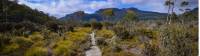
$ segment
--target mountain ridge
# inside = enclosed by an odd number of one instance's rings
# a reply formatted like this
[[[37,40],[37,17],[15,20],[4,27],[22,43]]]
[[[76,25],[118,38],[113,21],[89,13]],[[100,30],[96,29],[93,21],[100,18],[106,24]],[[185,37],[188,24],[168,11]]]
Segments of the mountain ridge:
[[[122,19],[124,15],[125,15],[127,10],[129,10],[134,11],[137,15],[139,20],[140,19],[158,19],[166,17],[167,13],[162,13],[149,11],[145,11],[137,9],[137,8],[132,7],[130,8],[121,8],[123,9],[115,8],[108,8],[100,9],[97,11],[91,14],[86,13],[83,11],[78,11],[71,14],[69,14],[65,16],[60,18],[60,20],[76,19],[77,19],[85,21],[88,21],[92,19],[96,19],[98,21],[102,21],[102,18],[106,16],[100,14],[102,13],[102,12],[106,10],[110,10],[109,9],[113,10],[114,14],[112,18],[109,19],[117,20],[117,21]]]

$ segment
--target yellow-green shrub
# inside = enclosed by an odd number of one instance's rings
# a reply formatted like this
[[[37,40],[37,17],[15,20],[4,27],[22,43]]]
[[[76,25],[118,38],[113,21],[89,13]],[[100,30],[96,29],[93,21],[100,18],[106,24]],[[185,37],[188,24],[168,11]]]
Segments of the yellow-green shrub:
[[[24,56],[47,56],[48,51],[47,48],[41,47],[35,47],[28,49],[25,54]]]
[[[98,31],[97,31],[96,35],[101,37],[108,38],[112,38],[114,36],[114,32],[111,30],[103,29]]]
[[[114,53],[114,56],[137,56],[135,54],[125,51],[122,51]]]
[[[23,37],[17,37],[11,40],[12,43],[17,43],[20,47],[25,48],[26,48],[30,47],[33,43],[33,41],[31,39]]]
[[[3,48],[2,53],[10,53],[16,51],[19,47],[19,45],[15,43],[13,43],[11,44],[4,47],[6,48]]]
[[[87,39],[87,38],[89,34],[87,33],[91,32],[91,28],[85,28],[87,27],[83,28],[77,28],[76,27],[75,32],[68,32],[66,33],[68,40],[70,40],[76,42],[81,42]]]
[[[35,32],[31,35],[29,35],[29,38],[31,38],[31,40],[36,41],[40,41],[44,39],[43,35],[40,34],[42,33],[36,32]]]
[[[73,49],[74,46],[72,41],[64,40],[66,41],[59,41],[55,46],[53,50],[53,51],[55,54],[57,56],[61,55],[68,56],[72,53],[74,48]]]
[[[119,46],[120,45],[125,45],[130,46],[135,45],[139,43],[140,43],[138,37],[139,36],[136,36],[132,37],[132,39],[129,39],[118,41]]]
[[[115,51],[111,48],[113,47],[111,47],[105,46],[107,47],[103,47],[102,50],[103,53],[101,54],[104,56],[135,56],[135,55],[129,52],[127,52],[123,50],[119,51]]]
[[[192,41],[192,37],[187,37],[190,35],[186,34],[189,32],[187,32],[189,28],[186,27],[186,26],[179,24],[170,24],[172,25],[168,25],[167,24],[166,29],[163,29],[162,34],[160,41],[161,45],[160,45],[163,49],[162,48],[162,53],[160,53],[166,56],[194,56],[192,55],[193,51],[192,53],[192,49],[191,45],[194,43],[196,43]]]
[[[33,47],[44,47],[45,46],[45,42],[43,41],[39,41],[35,42],[32,46]]]
[[[75,31],[88,33],[91,32],[92,29],[88,27],[78,27],[74,29],[76,30]]]
[[[68,37],[67,35],[68,40],[70,40],[76,42],[80,42],[86,39],[86,38],[88,34],[85,32],[69,32],[67,33]]]

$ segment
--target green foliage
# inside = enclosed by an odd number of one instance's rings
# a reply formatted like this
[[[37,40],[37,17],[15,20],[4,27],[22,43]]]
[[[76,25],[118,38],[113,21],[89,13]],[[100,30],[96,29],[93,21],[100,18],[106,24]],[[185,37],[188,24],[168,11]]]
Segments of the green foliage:
[[[152,20],[148,21],[144,20],[137,20],[137,13],[131,10],[127,10],[123,18],[123,21],[117,22],[111,22],[107,21],[103,22],[99,22],[95,20],[91,20],[90,22],[83,22],[88,24],[82,24],[81,20],[75,20],[71,19],[66,22],[57,21],[54,17],[49,16],[44,13],[40,11],[34,10],[24,5],[19,5],[15,2],[10,2],[7,0],[2,0],[2,4],[3,9],[0,9],[2,12],[0,15],[0,56],[58,56],[83,56],[86,50],[88,50],[91,45],[89,33],[96,30],[95,37],[97,41],[97,44],[101,49],[103,56],[140,56],[136,54],[139,53],[143,56],[194,56],[198,55],[198,22],[196,19],[198,18],[197,13],[198,9],[186,12],[182,15],[178,16],[175,13],[171,14],[172,19],[174,19],[174,22],[170,24],[164,24],[162,20]],[[111,19],[107,19],[113,17],[115,20],[114,14],[115,14],[113,9],[107,9],[102,12],[102,15],[105,16],[104,20],[113,20]],[[167,0],[166,3],[167,6],[170,6],[174,4],[172,1]],[[179,19],[183,19],[187,23],[182,23],[175,21]],[[78,12],[78,16],[82,16],[85,14],[82,12]],[[185,6],[189,3],[184,2]],[[132,51],[133,49],[137,49],[136,51]],[[142,40],[146,38],[148,40]],[[116,36],[115,38],[112,36]],[[104,28],[101,27],[104,26]],[[179,18],[182,17],[184,18]]]
[[[171,5],[172,1],[171,3],[171,0],[166,0],[164,5],[168,6]]]
[[[187,1],[182,1],[181,4],[182,7],[185,6],[189,5],[189,2]]]
[[[51,22],[57,22],[57,19],[56,21],[55,17],[48,16],[48,15],[40,11],[34,10],[33,10],[27,6],[24,5],[20,5],[15,2],[12,2],[7,0],[3,0],[1,4],[2,4],[3,9],[0,10],[3,12],[0,16],[1,16],[0,19],[1,17],[0,22],[0,32],[11,32],[15,30],[21,30],[21,31],[17,33],[20,33],[28,30],[29,31],[39,31],[42,26],[40,25],[47,26],[49,24],[55,24],[53,23],[48,23]],[[11,25],[8,25],[9,24]]]

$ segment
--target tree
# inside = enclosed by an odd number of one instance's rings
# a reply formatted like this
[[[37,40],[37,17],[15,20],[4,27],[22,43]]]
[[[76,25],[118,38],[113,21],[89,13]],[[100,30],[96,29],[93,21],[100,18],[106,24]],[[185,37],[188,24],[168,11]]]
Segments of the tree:
[[[168,9],[167,14],[168,12],[167,19],[167,23],[169,19],[170,14],[169,16],[171,5],[170,6],[171,0],[166,0],[165,2],[165,6],[168,6]]]
[[[182,8],[179,10],[185,13],[183,14],[187,14],[188,10],[186,7],[190,4],[189,3],[188,1],[182,1],[180,5]],[[181,16],[182,20],[181,21],[182,25],[184,23],[184,19],[183,18],[185,17]]]
[[[168,11],[167,20],[167,24],[170,24],[171,22],[171,12],[172,14],[174,9],[175,3],[174,5],[175,1],[176,0],[166,0],[165,2],[165,6],[168,6]]]

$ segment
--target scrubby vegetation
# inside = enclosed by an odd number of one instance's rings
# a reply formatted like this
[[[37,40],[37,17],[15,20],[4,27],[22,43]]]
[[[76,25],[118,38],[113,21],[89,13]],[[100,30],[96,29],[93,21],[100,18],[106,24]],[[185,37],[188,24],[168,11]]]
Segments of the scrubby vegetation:
[[[109,21],[109,18],[115,13],[111,10],[107,10],[102,14],[105,15],[104,21],[100,21],[92,20],[87,22],[77,21],[60,21],[41,12],[36,10],[31,10],[29,7],[16,4],[15,2],[10,2],[6,0],[2,1],[6,3],[2,5],[7,9],[6,5],[10,5],[12,6],[7,8],[10,10],[4,9],[3,13],[1,13],[0,26],[0,56],[84,56],[86,50],[90,49],[91,43],[89,34],[94,31],[97,44],[100,48],[103,56],[197,56],[198,54],[198,15],[194,14],[192,10],[184,13],[180,15],[173,14],[170,24],[166,24],[165,19],[142,20],[138,19],[134,11],[126,11],[128,12],[121,21],[113,22]],[[5,12],[9,13],[4,16],[2,15],[6,13],[4,13]],[[13,8],[18,6],[20,9]]]

